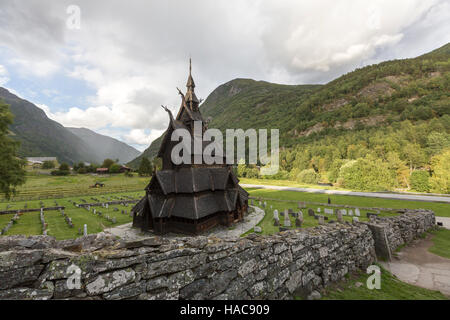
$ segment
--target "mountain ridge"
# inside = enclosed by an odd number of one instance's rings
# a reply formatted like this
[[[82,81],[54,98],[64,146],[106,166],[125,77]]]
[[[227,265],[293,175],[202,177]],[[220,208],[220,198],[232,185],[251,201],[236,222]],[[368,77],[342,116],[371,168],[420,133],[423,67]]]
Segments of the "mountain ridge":
[[[280,128],[280,145],[288,148],[332,134],[338,134],[344,130],[355,130],[362,127],[382,127],[394,122],[408,120],[415,121],[422,120],[426,121],[449,113],[449,100],[446,92],[448,88],[450,63],[450,42],[439,48],[414,58],[390,60],[356,69],[333,80],[324,85],[288,85],[238,78],[227,82],[214,89],[200,107],[204,118],[212,117],[209,127],[223,130],[229,127],[246,129],[251,128]],[[138,166],[141,158],[145,156],[151,159],[156,155],[161,138],[158,138],[137,158],[128,164],[133,167]]]
[[[67,128],[55,121],[47,117],[44,111],[31,102],[16,95],[5,88],[0,87],[0,100],[9,105],[11,111],[14,116],[13,124],[9,126],[11,138],[20,141],[20,147],[18,153],[19,157],[48,156],[56,156],[59,162],[66,162],[70,164],[81,162],[101,163],[106,158],[123,158],[123,162],[127,162],[136,156],[141,153],[132,147],[116,139],[95,133],[94,131],[87,129],[81,131],[89,130],[91,134],[91,138],[101,139],[106,145],[104,147],[96,145],[88,141],[80,134],[75,134],[78,130],[71,128]],[[120,155],[114,150],[107,152],[98,152],[106,147],[111,146],[111,141],[116,141],[115,145],[121,150],[130,155],[125,157]]]

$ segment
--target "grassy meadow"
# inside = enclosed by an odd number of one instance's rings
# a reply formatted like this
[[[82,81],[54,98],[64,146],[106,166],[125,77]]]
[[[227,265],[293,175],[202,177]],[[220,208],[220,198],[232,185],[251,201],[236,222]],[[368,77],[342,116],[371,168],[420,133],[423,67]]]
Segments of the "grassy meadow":
[[[129,198],[138,199],[144,195],[144,189],[149,181],[149,177],[140,177],[135,174],[131,178],[121,174],[115,175],[85,175],[53,176],[46,174],[29,173],[25,184],[19,188],[18,192],[11,200],[0,199],[0,210],[20,210],[26,208],[40,208],[42,200],[44,207],[65,206],[65,212],[72,220],[75,228],[70,228],[59,211],[44,211],[48,234],[60,239],[74,238],[80,236],[78,232],[87,223],[89,233],[97,233],[107,228],[131,222],[132,218],[127,214],[122,214],[122,209],[130,213],[133,203],[126,206],[118,205],[110,205],[109,209],[97,207],[103,214],[102,216],[95,215],[87,210],[73,205],[73,201],[79,204],[83,203],[102,202],[112,201],[120,199],[125,200]],[[298,212],[297,201],[326,203],[329,195],[264,189],[248,189],[250,196],[277,199],[267,200],[266,215],[258,225],[262,228],[262,234],[272,234],[279,231],[278,227],[273,226],[273,210],[277,209],[280,217],[280,226],[285,225],[281,213],[286,209],[292,209]],[[331,203],[364,207],[403,208],[424,208],[433,210],[439,216],[450,216],[449,204],[420,202],[339,195],[330,195]],[[26,212],[21,214],[20,218],[4,235],[24,234],[29,235],[42,234],[42,229],[38,212]],[[308,215],[307,209],[311,208],[316,211],[319,206],[307,204],[307,208],[303,210],[305,228],[317,226],[319,221]],[[0,215],[0,231],[11,220],[13,214]],[[367,221],[366,210],[361,210],[360,221]],[[105,218],[106,214],[117,219],[115,224]],[[91,188],[96,182],[104,183],[105,187]],[[395,215],[395,212],[387,212],[381,211],[381,215]],[[296,228],[294,218],[290,216],[292,228]],[[344,220],[352,222],[352,216],[344,216]],[[326,215],[331,220],[336,220],[336,216]],[[325,207],[321,205],[322,215]],[[250,182],[243,179],[243,183]],[[292,202],[280,201],[287,200]]]

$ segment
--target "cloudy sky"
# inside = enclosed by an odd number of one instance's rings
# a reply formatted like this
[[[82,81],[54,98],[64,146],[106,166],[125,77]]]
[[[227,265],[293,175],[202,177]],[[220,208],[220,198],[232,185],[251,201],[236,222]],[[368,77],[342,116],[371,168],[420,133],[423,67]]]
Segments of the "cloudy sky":
[[[346,0],[247,1],[243,0],[153,1],[146,0],[108,1],[0,0],[0,85],[40,106],[49,117],[67,126],[86,127],[100,133],[110,135],[143,150],[166,129],[168,119],[160,104],[177,110],[180,102],[175,87],[184,88],[188,70],[188,58],[192,57],[197,96],[204,99],[217,86],[237,77],[291,84],[325,83],[355,68],[389,59],[413,57],[428,52],[450,41],[450,0]]]

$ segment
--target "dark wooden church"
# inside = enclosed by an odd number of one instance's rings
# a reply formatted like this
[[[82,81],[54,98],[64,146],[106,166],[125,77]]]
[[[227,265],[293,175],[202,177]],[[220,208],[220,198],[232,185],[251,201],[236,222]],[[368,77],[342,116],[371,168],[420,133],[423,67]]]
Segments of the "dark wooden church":
[[[193,160],[188,164],[177,165],[172,162],[171,157],[172,148],[179,142],[173,142],[170,138],[173,131],[179,127],[190,131],[192,144],[194,140],[194,121],[201,121],[203,133],[207,128],[199,109],[199,101],[194,93],[195,84],[191,74],[191,64],[187,84],[187,91],[184,95],[179,91],[182,101],[176,119],[166,107],[170,121],[157,156],[162,158],[162,170],[155,172],[146,188],[146,194],[132,210],[133,214],[133,227],[139,227],[144,231],[151,230],[158,234],[164,234],[169,232],[182,233],[194,235],[199,234],[218,225],[230,226],[242,220],[247,211],[248,203],[248,194],[238,183],[239,181],[233,172],[232,167],[223,160],[223,164],[194,164]],[[202,142],[203,149],[212,142],[206,141]],[[194,147],[192,147],[192,159],[195,155]]]

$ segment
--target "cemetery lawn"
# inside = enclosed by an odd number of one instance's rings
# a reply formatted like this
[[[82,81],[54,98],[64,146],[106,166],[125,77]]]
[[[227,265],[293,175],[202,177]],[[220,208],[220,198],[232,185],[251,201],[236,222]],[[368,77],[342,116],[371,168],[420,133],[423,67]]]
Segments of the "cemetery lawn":
[[[329,196],[332,204],[337,204],[357,206],[401,209],[405,208],[410,209],[416,209],[420,208],[433,210],[436,216],[450,217],[450,205],[447,203],[443,203],[419,201],[412,201],[389,199],[363,197],[359,196],[335,195],[307,193],[292,191],[287,191],[264,189],[260,189],[248,188],[247,190],[251,196],[267,198],[273,198],[286,200],[305,201],[326,203]],[[290,204],[293,209],[297,209],[297,204],[295,203]]]
[[[128,177],[123,174],[105,175],[81,174],[65,176],[52,176],[49,174],[40,174],[28,172],[26,179],[26,183],[18,188],[18,194],[11,199],[15,201],[61,198],[74,196],[91,195],[137,191],[142,191],[148,183],[150,179],[149,177],[140,177],[136,174],[133,174],[133,177]],[[97,182],[104,183],[105,187],[93,188],[89,188]],[[1,195],[0,202],[6,201]]]
[[[429,232],[433,235],[432,239],[433,245],[429,249],[430,252],[440,256],[446,258],[450,259],[450,230],[444,228],[440,228],[437,230]]]
[[[378,291],[377,289],[369,290],[366,285],[366,281],[370,275],[361,271],[351,275],[349,275],[347,280],[343,280],[324,289],[322,300],[327,300],[448,300],[448,298],[438,291],[435,291],[418,287],[401,281],[394,276],[389,272],[380,266],[381,272],[381,287]],[[363,284],[357,287],[356,283]]]
[[[113,227],[132,222],[132,217],[129,216],[130,211],[134,205],[134,202],[127,205],[115,204],[109,205],[108,209],[98,206],[91,208],[102,212],[102,216],[93,214],[93,210],[89,211],[86,209],[76,207],[73,203],[74,200],[77,204],[83,204],[84,200],[88,203],[113,201],[122,200],[139,199],[144,195],[144,191],[137,192],[125,192],[112,194],[89,196],[79,196],[75,197],[41,200],[44,207],[63,206],[65,207],[64,211],[72,220],[74,227],[70,228],[61,214],[58,210],[44,210],[44,218],[47,225],[47,234],[54,237],[58,240],[68,239],[80,237],[79,229],[83,230],[84,224],[87,224],[88,234],[101,232],[103,229]],[[20,216],[19,220],[7,231],[5,235],[14,235],[18,234],[29,235],[38,235],[42,234],[42,226],[39,216],[39,212],[23,212]],[[19,210],[24,208],[26,203],[28,208],[40,208],[40,200],[7,202],[0,203],[0,210]],[[13,214],[0,215],[0,230],[8,223],[13,216]],[[107,220],[106,216],[116,219],[116,223]]]

